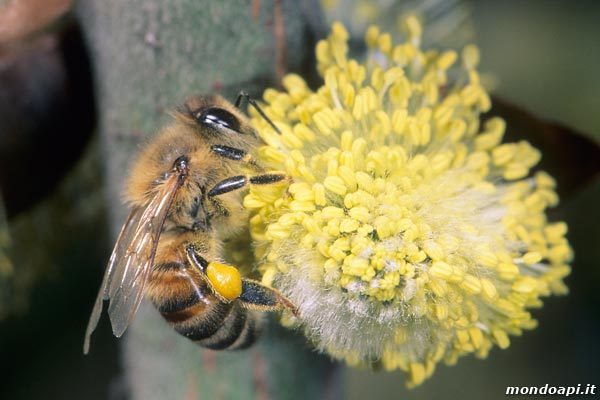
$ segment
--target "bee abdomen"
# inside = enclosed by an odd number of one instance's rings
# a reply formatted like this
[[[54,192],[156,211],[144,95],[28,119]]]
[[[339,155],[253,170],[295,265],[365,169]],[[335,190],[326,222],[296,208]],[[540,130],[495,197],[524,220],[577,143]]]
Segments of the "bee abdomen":
[[[240,336],[244,329],[247,323],[247,317],[246,310],[241,309],[236,305],[232,305],[230,312],[221,322],[221,324],[217,330],[213,335],[202,340],[198,340],[198,344],[214,350],[230,349],[234,348],[234,344]]]
[[[216,350],[228,349],[229,350],[247,348],[257,340],[262,321],[260,315],[239,306],[236,302],[226,303],[215,296],[204,281],[198,282],[191,277],[182,266],[166,265],[155,270],[152,279],[152,284],[148,288],[148,296],[165,319],[176,331],[189,339],[204,347]]]

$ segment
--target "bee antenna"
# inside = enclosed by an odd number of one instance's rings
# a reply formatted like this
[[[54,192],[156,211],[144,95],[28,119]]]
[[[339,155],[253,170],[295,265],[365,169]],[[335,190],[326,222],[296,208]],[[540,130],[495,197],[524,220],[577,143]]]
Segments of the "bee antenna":
[[[273,122],[263,111],[253,98],[245,91],[240,91],[234,104],[236,108],[239,108],[240,103],[242,98],[245,98],[248,103],[255,108],[260,115],[277,133],[281,135],[281,132]]]

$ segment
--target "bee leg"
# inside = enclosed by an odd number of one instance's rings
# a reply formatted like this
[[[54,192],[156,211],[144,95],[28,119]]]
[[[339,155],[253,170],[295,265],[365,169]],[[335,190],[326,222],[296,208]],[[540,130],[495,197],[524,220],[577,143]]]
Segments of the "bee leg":
[[[187,257],[190,264],[198,267],[201,272],[201,276],[208,284],[211,288],[214,294],[218,296],[222,302],[229,302],[239,297],[242,292],[242,279],[240,273],[235,267],[215,262],[209,262],[198,252],[198,248],[193,244],[188,244],[186,248]]]
[[[208,193],[208,197],[215,197],[244,187],[249,184],[261,185],[266,184],[272,184],[289,178],[283,173],[269,173],[267,174],[262,174],[253,176],[241,175],[228,178],[217,183]]]
[[[188,244],[186,248],[187,257],[190,264],[197,266],[202,273],[201,275],[211,288],[216,295],[224,302],[229,302],[237,299],[244,308],[262,311],[276,311],[286,308],[290,310],[297,316],[299,315],[297,309],[293,303],[275,289],[266,286],[257,281],[241,277],[238,270],[234,267],[214,262],[209,262],[199,254],[198,249],[195,244]]]
[[[256,160],[247,152],[243,150],[236,148],[224,145],[211,145],[211,152],[219,156],[230,160],[239,161],[249,166],[254,170],[258,172],[264,172],[264,168],[262,168]]]
[[[276,290],[266,286],[257,281],[250,279],[242,278],[242,292],[238,298],[242,306],[246,308],[262,311],[274,311],[281,310],[286,308],[290,310],[295,316],[299,316],[297,308],[292,302]]]

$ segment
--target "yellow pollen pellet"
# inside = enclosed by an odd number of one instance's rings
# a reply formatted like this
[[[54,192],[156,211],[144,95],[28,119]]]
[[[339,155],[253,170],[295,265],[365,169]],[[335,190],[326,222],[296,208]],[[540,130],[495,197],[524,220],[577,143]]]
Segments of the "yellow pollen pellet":
[[[213,286],[215,291],[226,299],[231,301],[237,298],[242,292],[242,280],[239,272],[236,268],[226,265],[212,262],[208,264],[206,271],[206,275]]]

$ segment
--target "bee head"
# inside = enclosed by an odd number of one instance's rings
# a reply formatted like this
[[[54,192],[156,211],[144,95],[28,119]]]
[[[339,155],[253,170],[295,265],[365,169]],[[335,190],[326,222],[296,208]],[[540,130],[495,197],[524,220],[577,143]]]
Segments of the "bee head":
[[[201,135],[218,138],[229,137],[235,140],[242,138],[239,136],[250,136],[253,138],[257,138],[255,131],[251,126],[248,118],[236,107],[221,97],[216,96],[196,97],[192,97],[188,99],[184,105],[182,112],[188,122],[197,126],[197,130]]]

